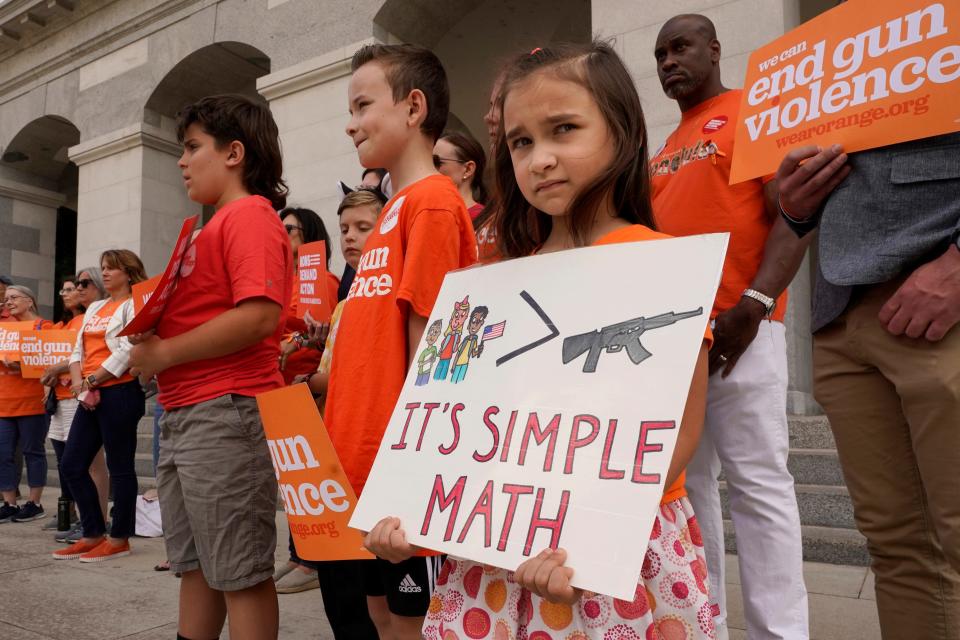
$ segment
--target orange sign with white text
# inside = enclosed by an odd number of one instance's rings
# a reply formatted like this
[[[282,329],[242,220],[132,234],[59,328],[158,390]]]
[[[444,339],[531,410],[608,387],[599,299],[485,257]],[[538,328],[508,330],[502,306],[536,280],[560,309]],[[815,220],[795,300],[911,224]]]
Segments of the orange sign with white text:
[[[20,360],[20,336],[23,331],[31,330],[34,325],[34,321],[9,321],[7,322],[0,322],[0,358],[8,361],[15,362]]]
[[[298,251],[297,265],[298,273],[298,291],[299,301],[297,309],[297,316],[302,319],[308,311],[314,321],[321,323],[329,322],[333,307],[328,294],[326,262],[326,244],[323,240],[302,245]]]
[[[341,465],[311,394],[305,384],[298,384],[257,395],[257,401],[286,514],[298,555],[305,559],[319,561],[353,559],[373,559],[373,555],[362,548],[363,537],[359,531],[347,527],[357,499]]]
[[[49,367],[70,358],[74,349],[78,332],[74,330],[31,330],[20,332],[20,348],[21,377],[26,378],[41,378],[45,370]]]
[[[775,172],[787,151],[796,146],[841,144],[848,153],[960,130],[960,3],[928,0],[849,0],[755,51],[750,57],[738,119],[730,182],[735,183]]]
[[[161,319],[167,300],[174,290],[182,263],[191,264],[195,259],[195,249],[189,249],[192,238],[193,230],[199,220],[200,215],[194,215],[184,221],[172,254],[164,271],[153,290],[160,292],[156,295],[151,294],[144,302],[141,294],[141,307],[134,317],[118,335],[123,336],[128,336],[146,332],[155,328]],[[138,306],[135,299],[134,306]]]
[[[132,295],[134,311],[135,314],[139,313],[147,303],[163,276],[159,275],[148,279],[148,280],[138,283],[132,285]]]

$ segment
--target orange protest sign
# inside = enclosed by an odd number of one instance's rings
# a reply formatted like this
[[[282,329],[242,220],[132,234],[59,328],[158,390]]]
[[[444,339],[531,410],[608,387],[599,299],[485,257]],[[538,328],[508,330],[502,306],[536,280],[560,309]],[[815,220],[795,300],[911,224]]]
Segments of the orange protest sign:
[[[302,319],[308,311],[313,320],[323,323],[329,322],[333,306],[329,298],[327,284],[326,255],[326,244],[323,240],[305,244],[300,247],[298,253],[298,290],[299,302],[296,315]]]
[[[737,127],[730,181],[734,183],[775,172],[785,153],[795,146],[841,144],[848,153],[960,130],[960,110],[956,104],[960,89],[960,3],[925,0],[851,0],[809,21],[750,55]]]
[[[373,555],[362,548],[362,534],[347,525],[358,501],[340,463],[310,392],[303,383],[257,395],[257,400],[290,529],[299,556],[309,560],[373,559]]]
[[[78,332],[74,330],[31,330],[21,331],[19,348],[20,352],[21,374],[22,378],[41,378],[46,368],[69,358],[73,351]]]
[[[138,315],[154,292],[162,277],[158,275],[148,279],[148,280],[132,285],[132,294],[134,313]]]
[[[20,351],[19,346],[21,333],[31,329],[35,324],[31,321],[10,321],[8,322],[0,322],[0,359],[4,359],[8,361],[20,361]]]
[[[162,315],[167,301],[175,286],[182,263],[186,262],[190,263],[195,260],[195,250],[188,252],[192,232],[199,218],[197,214],[184,221],[173,252],[164,272],[154,288],[158,295],[151,295],[134,317],[118,335],[127,336],[145,332],[156,327]]]

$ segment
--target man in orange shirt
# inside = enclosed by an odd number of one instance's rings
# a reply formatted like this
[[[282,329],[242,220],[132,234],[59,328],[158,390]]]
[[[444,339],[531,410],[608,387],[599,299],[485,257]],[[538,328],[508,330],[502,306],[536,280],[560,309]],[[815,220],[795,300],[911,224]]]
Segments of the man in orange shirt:
[[[721,468],[725,474],[739,553],[738,557],[748,638],[803,640],[808,637],[807,597],[802,574],[801,530],[792,476],[787,469],[788,427],[786,416],[787,369],[784,318],[787,286],[801,263],[808,241],[798,240],[776,213],[776,183],[767,177],[729,186],[736,117],[742,91],[725,89],[720,79],[720,47],[713,24],[701,15],[679,15],[664,23],[654,49],[660,81],[667,96],[677,101],[682,113],[680,124],[650,162],[654,212],[659,230],[675,236],[729,231],[730,239],[723,274],[712,314],[715,341],[710,353],[710,373],[706,419],[698,450],[687,469],[687,488],[702,530],[708,566],[711,602],[719,639],[727,636],[724,585],[724,539],[718,480]]]

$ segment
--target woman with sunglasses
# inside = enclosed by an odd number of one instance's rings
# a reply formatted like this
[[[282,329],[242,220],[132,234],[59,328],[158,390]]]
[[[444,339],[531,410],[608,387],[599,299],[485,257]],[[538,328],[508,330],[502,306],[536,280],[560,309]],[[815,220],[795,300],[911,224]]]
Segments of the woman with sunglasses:
[[[79,404],[71,390],[71,380],[69,372],[69,358],[45,369],[41,383],[49,387],[56,400],[54,411],[50,411],[50,404],[48,396],[48,410],[50,421],[48,435],[55,452],[60,482],[61,497],[73,504],[74,499],[62,470],[62,460],[71,425]],[[65,317],[52,328],[79,331],[83,323],[85,310],[94,302],[106,297],[99,268],[86,268],[73,277],[64,280],[59,294],[63,303]],[[101,508],[106,512],[109,480],[104,456],[101,448],[90,467],[89,471],[100,496]],[[75,515],[71,514],[73,526],[67,532],[60,532],[55,536],[58,542],[76,542],[81,536],[81,525]],[[43,529],[52,530],[57,528],[57,517],[55,516]]]
[[[281,371],[286,384],[291,384],[295,376],[315,372],[320,360],[320,353],[307,338],[307,324],[297,317],[300,284],[299,280],[298,253],[303,244],[323,240],[326,244],[326,264],[328,269],[332,249],[331,241],[320,216],[310,209],[302,208],[287,208],[280,212],[280,216],[287,232],[293,255],[294,275],[290,309],[287,316],[285,330],[287,337],[281,344]],[[331,309],[336,305],[339,278],[327,271],[327,292]]]
[[[0,367],[0,490],[4,503],[0,510],[0,522],[24,522],[43,517],[44,511],[41,502],[42,492],[46,483],[47,465],[44,443],[47,430],[47,421],[44,412],[44,389],[38,379],[22,378],[19,363],[4,358]],[[11,321],[30,322],[33,329],[51,328],[52,323],[39,317],[35,294],[28,288],[16,285],[8,285],[4,295],[4,305],[9,313]],[[21,507],[16,504],[16,471],[14,463],[14,453],[19,442],[27,468],[28,484],[30,488],[28,501]]]
[[[287,310],[285,330],[287,337],[281,344],[280,367],[286,384],[291,384],[296,376],[315,372],[321,359],[321,352],[309,341],[307,324],[297,317],[300,284],[299,280],[298,251],[303,244],[321,240],[326,242],[326,262],[328,268],[331,253],[330,238],[319,215],[310,209],[300,208],[286,208],[279,214],[287,232],[293,254],[294,276],[290,306]],[[319,588],[316,566],[298,557],[291,537],[289,541],[290,561],[275,571],[276,593],[294,593]],[[336,303],[339,280],[328,271],[327,291],[332,309]]]
[[[52,553],[57,560],[79,558],[81,562],[96,562],[130,554],[129,537],[134,534],[135,506],[138,487],[134,463],[137,441],[137,424],[146,411],[144,393],[139,382],[128,373],[130,341],[118,335],[134,316],[131,294],[133,285],[147,279],[142,262],[134,252],[122,250],[105,250],[100,259],[103,283],[109,297],[92,303],[86,312],[70,362],[71,388],[80,405],[71,425],[61,465],[81,516],[83,537],[66,548]],[[113,492],[114,504],[112,525],[108,537],[99,494],[88,470],[101,447],[105,450]]]
[[[435,143],[433,158],[434,166],[440,173],[449,177],[457,187],[466,204],[472,220],[476,220],[483,210],[487,201],[487,194],[484,182],[485,155],[483,147],[469,134],[447,131]]]

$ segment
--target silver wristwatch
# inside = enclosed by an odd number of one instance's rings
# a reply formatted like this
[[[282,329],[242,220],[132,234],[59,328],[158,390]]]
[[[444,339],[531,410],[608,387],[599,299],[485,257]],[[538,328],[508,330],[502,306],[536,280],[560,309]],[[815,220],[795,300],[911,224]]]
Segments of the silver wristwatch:
[[[750,298],[762,304],[766,310],[766,317],[771,317],[776,307],[776,300],[773,298],[753,289],[747,288],[742,294],[742,296]]]

